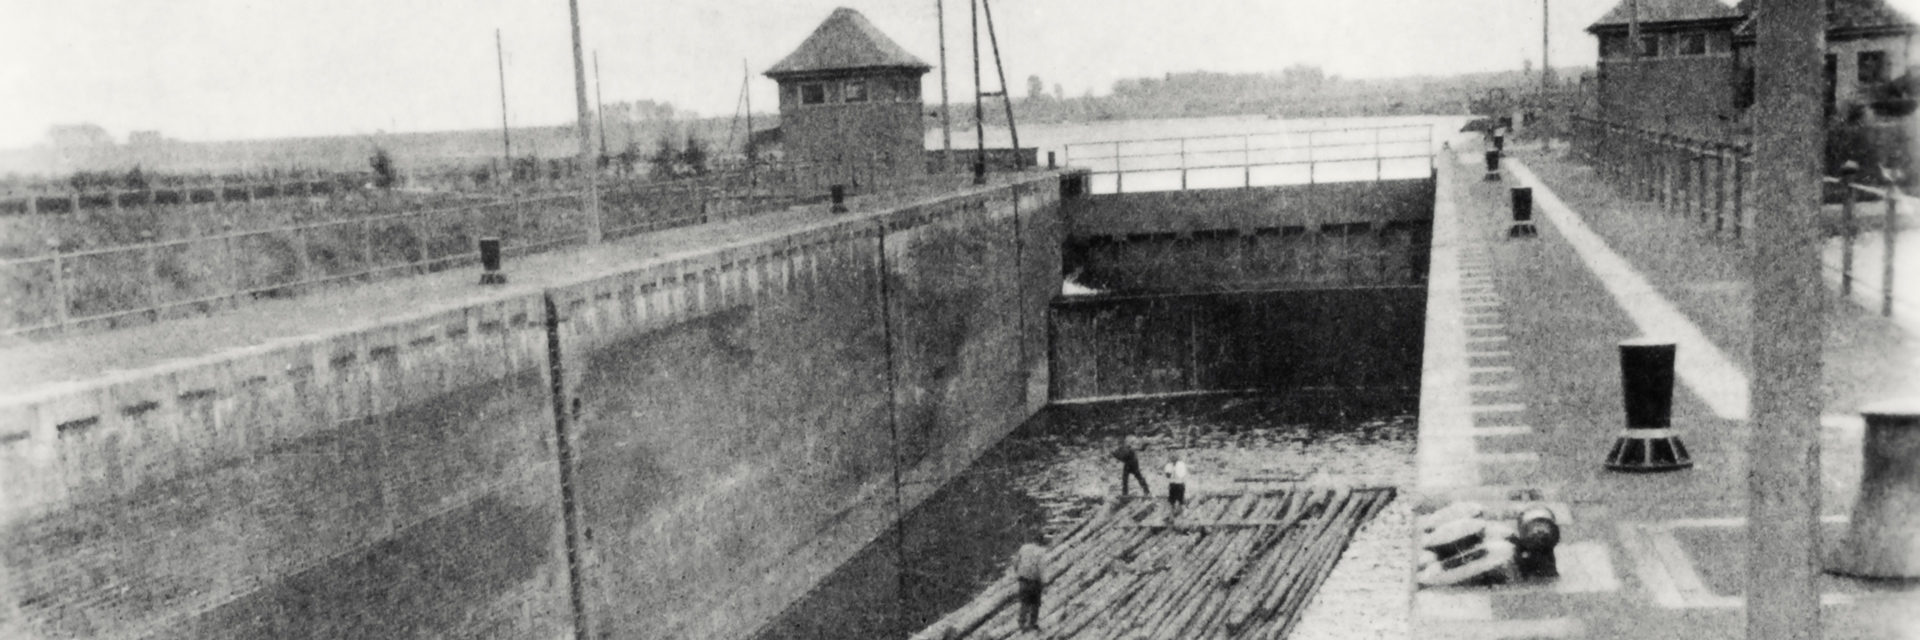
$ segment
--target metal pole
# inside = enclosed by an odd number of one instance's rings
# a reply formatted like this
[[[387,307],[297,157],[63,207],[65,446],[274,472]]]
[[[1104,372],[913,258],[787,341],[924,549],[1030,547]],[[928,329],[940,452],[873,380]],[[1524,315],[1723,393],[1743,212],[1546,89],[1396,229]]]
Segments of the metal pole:
[[[1014,116],[1011,94],[1006,81],[1003,64],[997,44],[997,37],[993,22],[989,0],[980,0],[981,6],[985,14],[991,47],[995,58],[996,68],[1001,88],[1001,94],[1007,115],[1012,147],[1014,152],[1014,160],[1016,169],[1025,169],[1024,161],[1020,153],[1020,148],[1017,127]]]
[[[1550,60],[1550,40],[1549,33],[1550,15],[1549,0],[1542,0],[1542,73],[1541,82],[1543,88],[1551,88],[1553,84]]]
[[[977,155],[974,162],[974,184],[984,184],[984,173],[982,169],[986,160],[984,142],[984,123],[983,114],[979,43],[978,39],[979,13],[979,0],[970,0],[972,20],[972,36],[975,106],[974,114],[976,121],[977,145]]]
[[[577,119],[578,157],[586,177],[583,198],[588,219],[587,244],[599,244],[602,240],[602,223],[598,195],[598,169],[592,162],[591,117],[587,100],[584,58],[580,34],[578,0],[569,0],[576,95]]]
[[[755,157],[758,153],[748,153],[747,158],[747,174],[748,180],[747,203],[748,211],[752,211],[754,204],[754,190],[757,185],[757,174],[755,164]],[[746,148],[750,150],[754,149],[752,140],[753,130],[753,124],[751,104],[751,94],[749,85],[748,90],[742,91],[745,95],[746,127]],[[746,60],[743,58],[743,75],[750,84],[751,77]]]
[[[606,129],[604,119],[604,97],[598,61],[598,54],[596,49],[593,56],[595,99],[595,108],[599,132],[600,156],[604,159],[607,154]]]
[[[936,0],[937,21],[939,32],[940,79],[942,106],[940,113],[943,145],[942,172],[950,171],[953,157],[946,52],[945,40],[943,0]]]
[[[1754,281],[1751,408],[1747,456],[1748,493],[1746,637],[1755,640],[1819,638],[1822,630],[1818,591],[1821,489],[1819,419],[1822,405],[1825,298],[1821,275],[1822,230],[1812,219],[1821,209],[1821,159],[1825,138],[1822,102],[1826,23],[1822,0],[1768,0],[1758,5],[1756,64],[1764,81],[1758,88],[1755,140],[1756,206],[1751,267]]]
[[[508,171],[512,172],[512,157],[510,135],[510,130],[508,122],[507,96],[504,77],[504,57],[501,39],[500,30],[496,28],[496,53],[499,76],[499,84],[502,108],[502,121],[503,155],[506,161]]]

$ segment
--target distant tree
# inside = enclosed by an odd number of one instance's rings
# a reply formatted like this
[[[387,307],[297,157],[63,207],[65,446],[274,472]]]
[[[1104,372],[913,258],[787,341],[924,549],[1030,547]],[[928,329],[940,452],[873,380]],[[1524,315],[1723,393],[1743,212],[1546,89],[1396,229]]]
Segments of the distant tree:
[[[680,153],[680,162],[687,167],[690,172],[695,175],[703,175],[707,173],[707,163],[710,155],[706,143],[694,135],[689,134],[684,148]]]
[[[658,141],[656,151],[648,159],[650,166],[650,175],[656,179],[671,179],[676,175],[675,167],[679,158],[679,151],[675,149],[671,138],[663,136]]]
[[[1045,99],[1047,95],[1044,84],[1038,75],[1030,75],[1028,79],[1028,98],[1031,100],[1038,100]]]
[[[391,189],[397,182],[396,171],[390,154],[382,147],[376,146],[373,154],[369,159],[369,163],[374,176],[374,186],[383,189]]]
[[[148,181],[140,166],[137,163],[126,175],[123,180],[124,189],[139,191],[147,190],[149,186]]]
[[[621,170],[624,175],[632,175],[636,165],[640,158],[641,154],[639,147],[636,141],[630,139],[623,150],[618,153],[616,157]]]
[[[1063,101],[1065,100],[1064,90],[1063,85],[1059,83],[1055,83],[1053,86],[1053,90],[1055,99]]]

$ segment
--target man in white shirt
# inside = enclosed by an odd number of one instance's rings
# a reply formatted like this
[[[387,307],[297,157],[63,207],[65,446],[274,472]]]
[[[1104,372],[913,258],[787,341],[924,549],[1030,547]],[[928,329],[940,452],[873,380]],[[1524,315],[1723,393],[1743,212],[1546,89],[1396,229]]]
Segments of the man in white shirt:
[[[1182,454],[1176,453],[1171,461],[1163,467],[1163,473],[1168,479],[1168,500],[1174,516],[1178,516],[1186,504],[1185,491],[1189,476],[1189,470]]]

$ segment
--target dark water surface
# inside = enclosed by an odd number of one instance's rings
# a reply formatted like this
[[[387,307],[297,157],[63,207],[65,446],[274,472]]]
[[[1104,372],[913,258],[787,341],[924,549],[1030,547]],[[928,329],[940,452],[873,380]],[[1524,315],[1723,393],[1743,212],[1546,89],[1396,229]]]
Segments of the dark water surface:
[[[1303,399],[1218,397],[1048,408],[983,454],[977,461],[761,630],[761,640],[813,639],[872,640],[904,638],[964,604],[1004,572],[1017,546],[1037,532],[1059,535],[1119,490],[1119,467],[1108,455],[1126,435],[1137,436],[1143,465],[1158,497],[1165,488],[1158,471],[1176,450],[1185,454],[1193,474],[1189,493],[1242,491],[1262,483],[1299,481],[1400,484],[1411,478],[1415,431],[1412,401],[1389,402],[1390,406],[1361,407]]]

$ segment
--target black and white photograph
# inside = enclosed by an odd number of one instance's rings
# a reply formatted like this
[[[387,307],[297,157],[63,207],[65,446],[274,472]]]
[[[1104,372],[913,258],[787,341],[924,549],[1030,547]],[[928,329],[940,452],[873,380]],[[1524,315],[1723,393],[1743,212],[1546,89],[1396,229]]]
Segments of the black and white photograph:
[[[1920,640],[1920,0],[6,0],[0,3],[0,438],[0,640]]]

